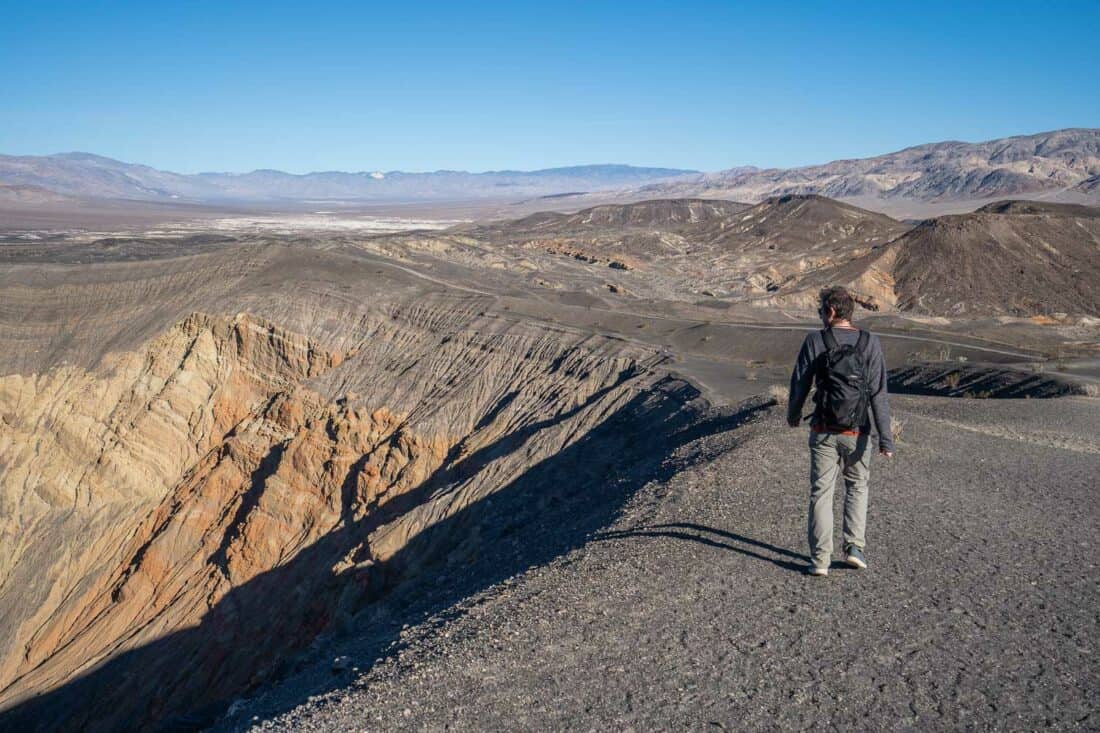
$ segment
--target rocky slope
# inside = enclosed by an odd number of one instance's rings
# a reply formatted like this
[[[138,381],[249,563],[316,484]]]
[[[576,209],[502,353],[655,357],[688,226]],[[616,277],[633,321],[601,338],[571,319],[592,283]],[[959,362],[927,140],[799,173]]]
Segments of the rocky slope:
[[[753,299],[810,309],[815,308],[818,289],[814,274],[821,270],[844,265],[862,257],[908,230],[909,226],[886,216],[818,196],[799,196],[787,195],[767,200],[747,212],[737,227],[714,242],[721,250],[719,261],[736,256],[737,267],[747,273],[745,295]],[[874,277],[860,277],[845,282],[864,306],[871,310],[878,310],[889,303],[889,298]]]
[[[981,211],[968,215],[944,217],[921,225],[892,245],[899,250],[894,267],[898,305],[903,309],[943,315],[1003,314],[1019,315],[1064,313],[1100,315],[1100,210],[1085,213],[1030,209],[1020,214],[1015,211]]]
[[[284,684],[238,703],[216,730],[342,731],[355,730],[803,730],[829,725],[844,729],[1093,729],[1100,721],[1100,671],[1091,661],[1099,589],[1089,573],[1100,513],[1093,499],[1100,462],[1096,401],[894,398],[895,413],[905,426],[895,461],[873,458],[866,572],[852,571],[837,561],[826,579],[804,577],[806,432],[787,428],[781,410],[746,403],[741,417],[677,450],[668,470],[639,491],[614,523],[555,561],[519,572],[451,606],[423,603],[429,615],[386,641],[357,634],[317,650],[312,661]]]
[[[927,220],[892,241],[869,249],[865,254],[818,269],[792,281],[793,296],[784,288],[777,293],[776,302],[804,300],[818,288],[831,283],[843,283],[857,292],[872,295],[880,306],[905,312],[966,318],[996,316],[1094,316],[1100,312],[1100,208],[1026,201],[1005,201],[986,205],[974,213],[939,217]]]
[[[711,296],[735,301],[813,310],[820,288],[834,283],[848,286],[866,309],[953,317],[1095,315],[1100,312],[1100,209],[1083,205],[1011,200],[991,203],[969,214],[938,217],[913,226],[870,211],[816,195],[784,195],[744,209],[729,202],[674,200],[588,209],[573,215],[543,214],[514,221],[457,230],[474,241],[460,242],[463,248],[481,242],[489,265],[537,272],[542,283],[556,270],[579,273],[569,285],[587,282],[593,291],[610,288],[613,293],[663,299]],[[447,252],[447,256],[464,256],[461,246]]]
[[[1096,174],[1074,186],[1073,190],[1088,195],[1095,195],[1100,193],[1100,174]]]
[[[0,722],[5,726],[93,730],[165,724],[222,710],[234,696],[277,673],[292,654],[423,573],[439,559],[458,566],[489,543],[514,541],[504,517],[480,521],[497,494],[524,493],[524,511],[553,514],[568,489],[593,492],[569,501],[613,506],[618,494],[601,489],[615,466],[650,453],[692,421],[695,390],[662,374],[655,351],[616,340],[485,315],[483,302],[474,296],[431,295],[359,256],[301,247],[250,248],[242,246],[162,261],[8,266],[7,276],[25,285],[6,292],[2,335],[27,353],[8,356],[9,375],[0,379],[0,619],[7,630],[0,651]],[[221,312],[177,316],[196,296]],[[279,274],[295,281],[293,294],[266,280]],[[535,482],[530,469],[554,465],[554,471]]]
[[[772,299],[781,287],[787,304],[805,306],[817,296],[798,285],[813,272],[862,257],[908,230],[910,226],[880,214],[817,196],[782,196],[749,207],[735,202],[680,199],[594,207],[573,214],[543,213],[512,221],[458,227],[441,235],[405,234],[360,241],[358,246],[401,258],[441,258],[475,268],[519,272],[535,286],[657,299],[690,301],[714,297],[735,300]],[[876,287],[865,288],[864,302],[876,309],[879,297]]]
[[[879,156],[790,169],[739,168],[643,187],[640,194],[658,197],[703,196],[755,202],[771,196],[794,194],[818,194],[833,198],[908,199],[919,201],[980,200],[1028,195],[1047,196],[1065,191],[1088,195],[1095,193],[1095,185],[1086,183],[1100,174],[1100,129],[1068,129],[973,143],[953,141],[921,145]]]
[[[508,225],[508,229],[527,231],[577,232],[583,230],[598,231],[609,227],[620,228],[657,228],[689,232],[698,235],[706,231],[719,232],[727,225],[731,218],[749,206],[733,201],[702,199],[658,199],[626,204],[611,204],[588,208],[572,214],[551,212],[535,214]]]
[[[134,547],[148,545],[149,538],[134,521],[178,485],[200,458],[220,449],[230,431],[288,387],[339,362],[340,356],[312,349],[305,340],[244,317],[230,320],[194,315],[150,343],[144,350],[113,358],[100,375],[67,365],[39,375],[12,375],[0,380],[0,408],[5,416],[0,454],[3,512],[2,587],[22,589],[22,594],[4,593],[0,611],[7,633],[0,651],[0,683],[8,700],[59,684],[113,652],[146,623],[135,620],[136,610],[118,614],[124,589],[112,587],[109,577],[133,562]],[[161,633],[175,624],[151,598],[140,598],[135,607],[160,619],[147,633]],[[155,554],[160,572],[171,571],[172,558]]]

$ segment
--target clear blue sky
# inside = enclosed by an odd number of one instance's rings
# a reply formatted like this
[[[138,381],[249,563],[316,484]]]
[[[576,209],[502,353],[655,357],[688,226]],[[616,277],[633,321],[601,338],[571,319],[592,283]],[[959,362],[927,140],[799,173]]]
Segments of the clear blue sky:
[[[286,170],[402,170],[532,168],[595,162],[618,162],[715,170],[743,164],[790,166],[873,154],[942,139],[980,140],[1065,127],[1100,127],[1100,2],[694,2],[387,2],[10,2],[0,4],[0,153],[33,154],[80,150],[183,172],[280,168]]]

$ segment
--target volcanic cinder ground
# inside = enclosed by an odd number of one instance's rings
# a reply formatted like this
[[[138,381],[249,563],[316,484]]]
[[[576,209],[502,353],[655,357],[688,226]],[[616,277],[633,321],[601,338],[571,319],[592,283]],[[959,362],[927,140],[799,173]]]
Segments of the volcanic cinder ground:
[[[97,220],[93,230],[24,221],[0,235],[0,671],[0,728],[6,730],[491,729],[1100,728],[1096,642],[1100,451],[1100,210],[1083,206],[1011,201],[927,221],[905,222],[816,195],[781,195],[753,204],[707,199],[665,199],[492,221],[469,221],[460,213],[355,219],[217,212],[192,223]],[[874,464],[867,572],[837,570],[824,580],[805,577],[806,429],[787,429],[779,396],[823,284],[847,284],[861,301],[857,322],[881,335],[892,372],[899,454]]]

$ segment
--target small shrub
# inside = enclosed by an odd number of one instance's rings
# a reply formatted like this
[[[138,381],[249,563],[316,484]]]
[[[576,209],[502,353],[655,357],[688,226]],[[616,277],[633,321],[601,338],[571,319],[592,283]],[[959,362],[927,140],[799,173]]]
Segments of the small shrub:
[[[1084,385],[1084,394],[1089,397],[1093,398],[1100,397],[1100,384],[1093,383],[1089,383]]]
[[[895,443],[901,442],[901,437],[903,433],[906,423],[905,421],[894,416],[891,416],[890,427],[891,435]]]
[[[772,399],[774,399],[777,405],[784,406],[788,404],[788,389],[782,385],[774,384],[769,387],[767,393]]]
[[[952,372],[945,376],[945,382],[950,390],[957,389],[961,376],[960,372]]]

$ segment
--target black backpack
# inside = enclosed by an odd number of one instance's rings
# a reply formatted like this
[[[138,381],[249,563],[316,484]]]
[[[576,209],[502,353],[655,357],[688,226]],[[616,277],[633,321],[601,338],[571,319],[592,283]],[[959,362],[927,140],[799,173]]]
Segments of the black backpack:
[[[815,400],[815,422],[829,429],[857,430],[867,421],[870,402],[866,352],[869,336],[868,332],[860,330],[857,343],[853,345],[839,345],[830,328],[820,331],[827,351],[820,357],[817,373]]]

